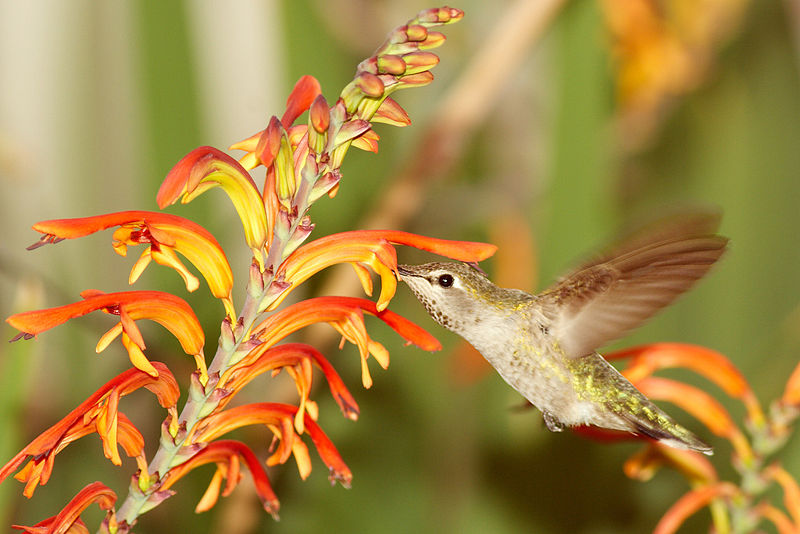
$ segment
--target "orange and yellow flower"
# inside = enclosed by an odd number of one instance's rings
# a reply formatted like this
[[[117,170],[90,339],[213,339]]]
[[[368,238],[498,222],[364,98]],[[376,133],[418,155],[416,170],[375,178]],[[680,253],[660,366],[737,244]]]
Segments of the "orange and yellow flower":
[[[257,187],[249,173],[236,160],[219,150],[212,147],[199,147],[188,154],[171,169],[162,184],[157,195],[158,206],[162,209],[180,199],[184,204],[189,202],[210,188],[221,187],[230,198],[242,222],[246,241],[258,261],[262,258],[263,249],[267,240],[267,221],[264,205]]]
[[[363,230],[338,233],[320,238],[297,249],[282,263],[277,273],[278,279],[291,284],[267,309],[268,311],[276,308],[290,292],[294,288],[322,269],[338,263],[349,263],[353,266],[366,294],[372,296],[372,281],[365,267],[369,267],[381,277],[382,289],[377,304],[378,312],[386,309],[397,288],[397,257],[393,245],[405,245],[424,250],[465,262],[479,262],[489,257],[497,250],[494,245],[483,243],[446,240],[428,237],[400,231],[386,230]]]
[[[437,340],[427,332],[412,322],[388,310],[378,311],[375,303],[365,299],[350,297],[318,297],[296,303],[273,314],[253,328],[254,337],[269,347],[277,343],[288,335],[311,324],[326,322],[338,331],[347,340],[359,347],[362,365],[362,382],[365,388],[371,387],[372,381],[367,364],[367,359],[371,354],[385,370],[390,362],[388,351],[379,343],[371,339],[367,333],[364,321],[363,312],[376,316],[405,338],[409,343],[413,343],[425,350],[440,350],[441,346]],[[258,355],[246,354],[238,364],[249,365]]]
[[[230,394],[220,401],[219,409],[224,408],[237,392],[256,377],[270,370],[275,375],[283,369],[287,371],[295,382],[300,398],[300,402],[295,420],[295,427],[298,433],[304,432],[303,420],[306,412],[313,420],[317,420],[318,411],[316,403],[309,399],[312,383],[312,364],[316,366],[323,372],[333,396],[345,416],[352,420],[357,419],[359,412],[357,403],[332,365],[319,351],[309,345],[297,343],[290,343],[271,347],[263,343],[250,351],[246,358],[252,363],[234,366],[218,386],[226,389]]]
[[[232,408],[213,414],[202,420],[196,438],[198,442],[210,441],[237,428],[252,425],[266,425],[280,443],[267,461],[267,465],[275,465],[284,463],[294,454],[300,476],[305,480],[311,471],[311,466],[308,449],[294,430],[293,421],[298,410],[295,406],[277,403],[255,403]],[[331,480],[336,480],[348,488],[352,480],[352,474],[333,444],[312,418],[305,414],[304,428],[316,447],[320,457],[329,469]]]
[[[204,335],[197,318],[190,306],[182,299],[171,294],[157,291],[135,291],[111,293],[107,294],[94,290],[88,290],[81,293],[85,300],[63,306],[15,314],[6,319],[9,324],[22,332],[13,339],[33,337],[70,319],[82,316],[94,311],[101,310],[109,314],[119,316],[120,321],[102,336],[97,346],[97,352],[102,352],[120,333],[133,365],[157,378],[158,372],[144,355],[145,341],[135,322],[141,319],[149,319],[159,323],[170,331],[178,340],[186,353],[194,356],[201,374],[205,377],[206,369],[203,355]]]
[[[29,249],[66,239],[74,239],[116,226],[121,227],[113,233],[113,246],[116,252],[123,256],[127,256],[127,247],[142,244],[149,244],[132,269],[130,277],[131,284],[137,280],[151,260],[176,270],[184,280],[188,291],[194,291],[199,287],[199,283],[178,258],[175,252],[182,254],[196,267],[206,280],[213,295],[222,300],[229,317],[235,320],[231,295],[233,278],[230,266],[223,250],[214,237],[203,227],[187,219],[177,216],[158,212],[142,211],[124,211],[88,217],[42,221],[35,224],[33,229],[43,234],[42,238]]]
[[[140,433],[125,416],[118,412],[119,398],[143,387],[154,393],[160,405],[168,409],[174,422],[178,416],[174,408],[181,393],[174,377],[167,367],[159,362],[151,362],[158,371],[157,378],[137,369],[129,369],[108,382],[72,411],[60,421],[41,434],[0,469],[0,482],[17,469],[28,459],[27,465],[14,477],[26,483],[24,494],[30,498],[37,486],[46,484],[52,471],[56,454],[73,441],[91,433],[97,433],[102,440],[104,453],[115,465],[122,465],[116,443],[122,445],[128,456],[136,458],[141,468],[147,469],[144,460],[144,441]]]
[[[240,468],[240,461],[243,460],[251,473],[256,491],[264,509],[276,519],[279,506],[279,502],[272,488],[266,473],[259,461],[250,449],[243,443],[231,440],[219,440],[204,445],[200,450],[183,463],[169,470],[159,486],[159,493],[168,492],[173,485],[190,471],[199,466],[211,463],[217,464],[217,469],[208,488],[195,509],[196,512],[206,511],[214,506],[219,497],[222,480],[227,478],[227,482],[222,492],[223,497],[229,495],[241,479]]]

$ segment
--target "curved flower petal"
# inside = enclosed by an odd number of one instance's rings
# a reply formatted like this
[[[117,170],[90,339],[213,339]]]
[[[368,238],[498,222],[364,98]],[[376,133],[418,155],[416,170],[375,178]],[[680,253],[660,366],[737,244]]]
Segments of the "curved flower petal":
[[[654,534],[670,534],[676,532],[686,519],[710,503],[715,499],[721,497],[732,497],[738,494],[738,488],[732,484],[727,482],[720,482],[720,483],[708,486],[704,486],[688,492],[675,503],[664,515],[654,529]]]
[[[13,525],[12,528],[19,529],[31,534],[56,533],[67,533],[76,522],[82,524],[79,518],[80,514],[93,503],[97,503],[100,508],[109,512],[103,523],[113,528],[116,524],[113,508],[117,498],[116,493],[100,482],[93,482],[85,487],[55,516],[45,520],[31,527]]]
[[[787,382],[781,400],[783,404],[794,406],[800,406],[800,363],[795,368]]]
[[[358,405],[346,387],[343,381],[332,365],[320,352],[310,345],[298,343],[290,343],[271,347],[262,344],[252,349],[247,358],[251,363],[247,365],[235,364],[222,377],[218,386],[233,392],[239,391],[255,377],[267,371],[278,370],[283,367],[297,366],[302,361],[311,361],[323,372],[335,400],[346,417],[352,420],[358,419],[359,411]],[[231,394],[220,402],[221,408],[235,395]]]
[[[692,451],[678,449],[663,445],[657,442],[651,442],[644,448],[626,461],[623,468],[626,475],[630,478],[645,481],[650,480],[662,465],[671,466],[681,473],[693,484],[709,484],[717,482],[718,477],[712,463],[703,455],[697,454]]]
[[[389,310],[378,311],[376,305],[369,300],[351,297],[318,297],[299,302],[275,313],[253,328],[254,336],[268,346],[272,346],[291,333],[314,323],[325,322],[329,323],[347,339],[358,346],[362,362],[362,381],[365,387],[370,387],[372,382],[367,365],[367,357],[371,353],[384,368],[388,365],[387,354],[384,348],[370,339],[366,332],[362,312],[366,312],[379,318],[407,340],[426,350],[438,350],[442,347],[435,338],[415,324]],[[248,355],[241,360],[246,365],[251,363]]]
[[[778,464],[772,464],[764,470],[763,475],[777,482],[782,488],[784,495],[784,503],[795,524],[800,526],[800,486],[795,478],[788,472]]]
[[[141,436],[125,417],[115,411],[118,399],[142,387],[148,389],[155,394],[161,406],[173,411],[181,392],[173,375],[165,365],[159,362],[152,362],[158,371],[158,377],[155,378],[137,369],[130,369],[118,375],[96,391],[88,398],[61,420],[42,433],[0,469],[0,482],[22,465],[29,457],[40,464],[36,481],[29,477],[25,495],[32,494],[37,483],[45,484],[49,478],[55,455],[73,440],[96,431],[101,437],[107,456],[118,464],[118,455],[114,456],[116,449],[116,439],[121,436],[120,442],[131,457],[140,453],[144,443],[140,440]],[[94,424],[99,419],[103,420],[99,427]],[[123,426],[122,432],[117,429],[119,425]]]
[[[239,459],[244,460],[252,476],[257,494],[265,510],[276,519],[279,506],[279,502],[272,488],[266,473],[257,458],[247,446],[239,441],[227,440],[220,440],[208,444],[185,462],[168,470],[159,491],[166,491],[186,474],[197,467],[210,463],[216,463],[219,472],[229,480],[223,495],[228,495],[239,481]],[[209,499],[205,496],[201,503],[206,506],[199,511],[207,509],[214,503],[209,503]]]
[[[202,441],[211,440],[235,429],[244,426],[260,424],[269,426],[275,432],[278,428],[282,445],[268,461],[269,465],[286,462],[291,451],[291,444],[286,441],[300,438],[294,435],[292,422],[299,408],[287,404],[271,403],[255,403],[232,408],[213,414],[203,420],[201,429],[195,438]],[[305,427],[321,458],[330,470],[330,477],[348,488],[352,478],[352,474],[333,444],[316,423],[306,413],[305,418]]]
[[[771,522],[776,527],[778,534],[796,534],[798,531],[798,526],[789,519],[784,512],[776,507],[771,505],[767,502],[761,502],[756,505],[754,510],[758,515]]]
[[[195,149],[181,159],[167,175],[158,192],[157,201],[160,208],[164,208],[181,198],[181,203],[187,203],[211,187],[219,186],[228,194],[243,224],[246,241],[258,259],[267,240],[267,225],[265,209],[258,188],[245,168],[230,156],[217,149],[208,146]]]
[[[185,218],[160,212],[140,211],[124,211],[88,217],[42,221],[33,225],[33,229],[43,234],[40,241],[28,248],[36,248],[44,244],[81,237],[115,226],[121,227],[114,233],[114,247],[116,252],[125,257],[129,245],[148,244],[149,257],[158,263],[175,269],[186,281],[188,290],[193,291],[197,287],[190,282],[194,278],[174,255],[173,250],[181,253],[199,270],[206,280],[213,295],[223,300],[228,311],[232,311],[231,292],[233,278],[230,266],[222,248],[213,236],[201,226]],[[131,275],[131,283],[136,280],[144,267],[139,268],[138,263]]]
[[[495,252],[496,247],[489,244],[446,240],[427,237],[400,231],[384,230],[363,230],[343,232],[323,237],[300,247],[284,261],[278,271],[278,275],[292,285],[269,306],[268,310],[275,309],[291,290],[317,272],[334,264],[347,262],[369,266],[380,275],[382,282],[382,290],[377,305],[378,311],[386,308],[395,291],[397,283],[396,273],[397,265],[396,253],[389,244],[407,245],[465,262],[476,262],[487,258]]]
[[[321,93],[321,87],[318,81],[313,76],[307,75],[303,75],[296,83],[292,91],[287,99],[286,110],[281,119],[283,126],[288,129],[301,114],[307,110]]]
[[[98,291],[90,290],[83,293],[85,299],[68,305],[16,314],[5,320],[22,333],[13,339],[33,337],[70,319],[84,315],[97,310],[102,310],[110,314],[120,316],[122,329],[112,329],[114,335],[124,332],[134,341],[140,350],[144,350],[143,342],[134,321],[141,319],[149,319],[159,323],[170,331],[178,340],[186,353],[197,356],[201,355],[204,342],[204,335],[197,318],[191,308],[183,299],[167,293],[156,291],[131,291],[106,294]],[[104,340],[106,345],[110,340],[107,336]],[[131,353],[132,358],[137,357]]]

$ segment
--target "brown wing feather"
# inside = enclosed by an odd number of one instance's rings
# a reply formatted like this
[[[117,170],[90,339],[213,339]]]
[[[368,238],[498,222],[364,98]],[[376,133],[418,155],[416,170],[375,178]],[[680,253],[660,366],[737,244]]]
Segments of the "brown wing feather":
[[[629,253],[657,243],[682,239],[690,237],[711,236],[717,233],[721,219],[721,212],[710,209],[693,209],[676,212],[669,216],[659,218],[625,235],[619,240],[586,261],[582,262],[576,270],[561,279],[565,279],[588,267],[601,264]]]
[[[598,263],[592,263],[561,281],[540,296],[542,305],[553,312],[551,331],[559,340],[560,346],[568,357],[579,357],[593,352],[598,348],[622,336],[651,317],[686,291],[709,270],[724,252],[728,239],[708,234],[704,236],[690,235],[648,244]],[[663,232],[656,237],[663,238]]]

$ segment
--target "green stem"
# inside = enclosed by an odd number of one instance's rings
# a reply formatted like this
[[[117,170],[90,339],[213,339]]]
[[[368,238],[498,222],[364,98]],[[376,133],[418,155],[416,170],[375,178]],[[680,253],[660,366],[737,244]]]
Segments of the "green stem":
[[[206,416],[209,409],[209,400],[216,389],[216,384],[205,391],[198,389],[203,388],[198,381],[192,381],[188,398],[179,417],[179,424],[186,429],[180,432],[171,443],[166,437],[162,439],[159,448],[148,467],[148,472],[155,478],[156,472],[160,478],[177,464],[182,463],[177,458],[182,448],[192,444],[190,437],[194,435],[193,430],[199,421]],[[210,377],[220,377],[231,364],[231,360],[243,341],[249,338],[251,328],[258,317],[259,311],[269,304],[264,302],[275,276],[273,272],[272,277],[264,281],[264,289],[254,298],[248,289],[247,295],[240,319],[244,327],[230,350],[225,350],[220,343],[209,367]],[[126,522],[128,526],[133,525],[137,518],[152,507],[147,501],[160,489],[157,478],[151,487],[143,491],[133,484],[127,496],[118,510],[116,517],[118,522]],[[298,216],[292,220],[285,239],[276,238],[271,244],[266,265],[275,267],[281,263],[286,256],[285,247],[299,227],[302,217]],[[305,200],[300,205],[309,206]]]

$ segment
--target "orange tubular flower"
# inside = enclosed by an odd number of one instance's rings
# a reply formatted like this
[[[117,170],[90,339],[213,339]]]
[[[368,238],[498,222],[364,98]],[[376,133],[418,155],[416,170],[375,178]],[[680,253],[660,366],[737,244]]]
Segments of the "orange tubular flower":
[[[496,250],[496,246],[482,243],[444,240],[422,236],[400,231],[384,230],[363,230],[338,233],[323,237],[301,247],[291,254],[283,263],[276,274],[291,285],[267,309],[275,309],[292,289],[320,270],[335,264],[348,262],[354,265],[367,295],[372,295],[372,284],[368,275],[360,267],[369,266],[381,277],[382,289],[376,308],[382,312],[388,305],[395,292],[397,284],[396,270],[397,266],[396,252],[391,245],[403,245],[410,246],[462,261],[473,262],[481,261],[491,256]]]
[[[290,343],[269,348],[264,343],[251,350],[247,357],[250,365],[236,365],[231,368],[226,376],[226,381],[217,385],[232,393],[220,401],[219,409],[225,406],[237,392],[257,376],[267,371],[273,371],[273,376],[284,367],[294,380],[301,398],[300,405],[295,420],[295,427],[299,433],[303,432],[304,413],[308,413],[312,419],[317,420],[316,403],[307,398],[311,389],[311,367],[312,363],[321,369],[329,385],[332,395],[345,416],[352,420],[356,420],[359,413],[358,406],[339,375],[331,364],[319,351],[308,345],[297,343]]]
[[[116,465],[122,464],[117,449],[117,440],[122,445],[128,455],[139,460],[144,444],[141,436],[135,428],[117,409],[120,398],[142,387],[148,389],[156,395],[160,405],[168,409],[175,420],[177,416],[175,408],[180,392],[175,378],[166,366],[159,362],[152,362],[158,371],[157,379],[137,369],[129,369],[108,382],[60,421],[41,434],[0,469],[0,482],[21,466],[26,459],[31,458],[26,468],[15,477],[26,482],[25,495],[30,497],[38,484],[44,485],[48,480],[53,467],[55,455],[71,442],[87,434],[97,432],[103,442],[104,454]]]
[[[711,484],[718,481],[717,473],[713,466],[706,456],[689,451],[677,449],[663,445],[657,442],[653,442],[627,460],[624,465],[624,472],[630,478],[642,481],[647,481],[651,479],[661,466],[667,465],[674,468],[681,473],[693,484]]]
[[[90,505],[95,502],[104,510],[109,511],[109,515],[103,523],[108,527],[114,528],[116,524],[113,514],[113,508],[117,498],[116,494],[109,488],[100,482],[93,482],[82,489],[62,510],[59,514],[43,521],[31,527],[13,525],[12,528],[18,529],[30,534],[70,533],[89,532],[78,516]]]
[[[720,497],[725,497],[730,498],[736,496],[740,490],[734,485],[727,482],[721,482],[716,484],[698,488],[687,493],[676,502],[665,514],[654,529],[654,534],[671,534],[677,531],[687,518],[707,505],[712,501]]]
[[[228,194],[243,224],[246,240],[256,259],[261,261],[262,251],[267,239],[267,221],[264,205],[257,187],[249,173],[235,159],[215,148],[206,146],[195,149],[178,162],[168,173],[157,194],[158,205],[162,209],[180,199],[184,204],[189,202],[210,188],[219,186]]]
[[[141,319],[150,319],[157,322],[166,328],[177,338],[185,352],[194,356],[203,377],[207,373],[203,356],[204,334],[194,313],[185,301],[173,295],[157,291],[136,291],[112,293],[106,294],[92,289],[81,293],[85,299],[68,305],[48,309],[25,312],[13,315],[5,321],[22,332],[13,339],[33,337],[70,319],[100,310],[120,317],[120,322],[103,335],[98,343],[97,352],[101,352],[120,334],[134,366],[157,378],[158,372],[144,355],[145,343],[135,321]]]
[[[127,247],[142,244],[150,244],[133,267],[129,283],[134,283],[151,260],[176,270],[184,280],[188,291],[195,291],[199,285],[197,280],[175,255],[175,250],[185,256],[200,272],[206,280],[213,295],[222,300],[230,317],[234,318],[233,304],[231,298],[233,278],[229,263],[220,245],[208,231],[188,219],[164,213],[145,211],[125,211],[89,217],[43,221],[35,224],[33,229],[45,235],[28,249],[37,248],[45,244],[81,237],[116,226],[121,226],[114,233],[114,250],[124,257],[127,253]]]
[[[158,493],[165,492],[186,474],[195,468],[210,463],[217,463],[217,469],[209,487],[196,508],[196,512],[206,511],[216,503],[223,478],[227,479],[226,485],[222,492],[222,496],[228,496],[238,483],[241,477],[240,470],[240,459],[244,461],[251,473],[257,494],[265,510],[277,520],[278,516],[279,502],[272,488],[266,473],[257,458],[249,448],[241,442],[230,440],[222,440],[209,443],[185,462],[169,470],[166,474]]]
[[[90,415],[83,419],[76,421],[52,447],[43,454],[33,456],[13,478],[26,484],[22,494],[29,498],[33,495],[37,486],[46,484],[52,472],[56,455],[72,442],[92,433],[97,433],[102,438],[104,455],[116,465],[122,465],[117,448],[117,444],[121,445],[129,457],[136,458],[139,469],[146,469],[147,465],[144,455],[144,439],[141,434],[123,414],[117,412],[112,426],[106,428],[100,417],[89,419]],[[16,460],[23,461],[28,457],[22,451],[10,463]]]
[[[787,382],[784,392],[781,398],[781,403],[785,405],[800,407],[800,363],[795,368]]]
[[[800,486],[790,473],[777,464],[773,464],[763,471],[766,477],[775,481],[781,486],[784,494],[784,503],[786,508],[789,512],[796,527],[800,527]]]
[[[284,464],[293,453],[301,476],[305,480],[311,469],[307,449],[294,431],[292,422],[298,410],[295,406],[277,403],[254,403],[233,408],[210,415],[202,421],[202,426],[196,437],[196,441],[209,441],[240,427],[258,424],[266,425],[281,442],[274,453],[267,461],[267,465]],[[316,423],[306,413],[304,425],[321,458],[330,471],[329,477],[333,481],[338,481],[344,486],[348,488],[352,480],[352,474],[333,444]]]
[[[279,122],[287,130],[301,114],[310,108],[315,99],[321,94],[321,88],[319,83],[313,76],[303,75],[298,81],[287,99],[286,110]],[[239,161],[245,169],[251,170],[261,164],[269,167],[278,149],[273,145],[271,150],[264,145],[271,136],[266,135],[267,128],[249,137],[230,146],[229,150],[242,150],[248,153]],[[262,154],[267,154],[271,156],[261,158]]]
[[[442,349],[440,343],[427,332],[412,322],[388,310],[378,311],[375,303],[365,299],[350,297],[318,297],[299,302],[275,313],[254,327],[255,337],[269,347],[275,344],[291,333],[314,323],[325,322],[330,324],[346,339],[358,346],[362,363],[362,382],[365,388],[371,387],[372,381],[367,365],[367,357],[371,354],[385,370],[388,365],[388,353],[383,346],[369,338],[363,319],[363,311],[379,318],[407,340],[425,350],[433,351]],[[248,354],[241,361],[243,365],[249,365],[256,358]]]

